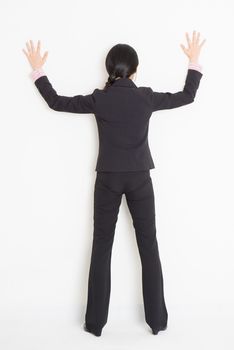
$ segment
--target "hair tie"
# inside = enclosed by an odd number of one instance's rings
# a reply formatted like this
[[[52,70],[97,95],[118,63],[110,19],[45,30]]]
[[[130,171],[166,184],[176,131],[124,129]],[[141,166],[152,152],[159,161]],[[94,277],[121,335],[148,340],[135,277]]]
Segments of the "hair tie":
[[[108,82],[112,83],[116,78],[116,75],[115,74],[111,74],[108,78]]]

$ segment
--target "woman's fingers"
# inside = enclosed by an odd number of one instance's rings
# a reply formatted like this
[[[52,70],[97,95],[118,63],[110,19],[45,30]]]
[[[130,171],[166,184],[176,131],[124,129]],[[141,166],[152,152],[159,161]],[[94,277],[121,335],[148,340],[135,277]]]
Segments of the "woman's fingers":
[[[183,44],[180,44],[181,47],[183,51],[189,58],[191,62],[197,62],[199,57],[201,47],[203,46],[206,40],[205,38],[199,45],[200,37],[200,32],[196,33],[195,29],[192,34],[192,38],[190,39],[188,32],[186,32],[186,37],[188,45],[187,49]]]
[[[42,59],[43,65],[48,55],[48,51],[46,51],[43,56]]]
[[[22,51],[26,56],[32,68],[35,69],[41,68],[44,63],[46,60],[48,55],[48,51],[45,52],[43,56],[40,54],[41,45],[41,41],[39,39],[37,42],[37,46],[35,41],[35,47],[32,40],[28,40],[30,41],[26,42],[27,49],[26,51],[23,47]],[[28,53],[27,51],[28,49]]]
[[[32,40],[30,40],[31,48],[32,53],[36,52],[35,51],[34,45]]]
[[[205,38],[199,46],[200,49],[204,44],[206,41],[206,40]]]
[[[180,44],[181,47],[184,53],[188,56],[189,56],[188,49],[187,50],[183,44]]]
[[[187,32],[186,33],[186,37],[189,48],[191,44],[191,41]]]
[[[194,29],[192,36],[192,42],[194,45],[196,37],[196,32]]]
[[[37,51],[39,54],[40,50],[41,44],[39,39],[38,41],[37,47]]]
[[[28,53],[31,54],[31,48],[28,42],[26,42],[27,50],[28,48]]]
[[[196,33],[195,29],[192,34],[192,41],[190,38],[188,33],[186,31],[186,36],[187,42],[189,47],[193,45],[197,45],[199,44],[200,36],[200,32]]]
[[[184,45],[182,44],[180,44],[181,47],[184,52],[186,53],[186,49]]]
[[[30,54],[31,53],[26,52],[23,48],[22,50],[27,58],[28,61],[31,65],[32,63],[32,58]]]
[[[22,49],[22,50],[26,56],[28,58],[29,58],[28,53],[24,50],[26,49]]]

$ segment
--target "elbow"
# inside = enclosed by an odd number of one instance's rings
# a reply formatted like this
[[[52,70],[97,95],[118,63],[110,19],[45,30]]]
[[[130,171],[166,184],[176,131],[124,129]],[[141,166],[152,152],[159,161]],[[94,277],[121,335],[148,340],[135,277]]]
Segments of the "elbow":
[[[195,101],[195,97],[191,96],[190,97],[188,101],[188,104],[190,104],[194,102]]]
[[[193,103],[195,99],[195,95],[190,93],[186,93],[186,98],[187,104],[189,104]]]
[[[59,111],[58,104],[58,102],[56,98],[53,99],[47,102],[48,105],[50,109],[57,111]]]
[[[187,88],[187,89],[185,88],[183,92],[184,92],[185,99],[186,99],[188,104],[193,103],[195,99],[196,92],[195,90],[190,88],[191,89]]]
[[[54,110],[54,105],[50,103],[47,103],[49,108]]]
[[[57,111],[56,106],[55,104],[48,104],[49,108],[53,110]]]

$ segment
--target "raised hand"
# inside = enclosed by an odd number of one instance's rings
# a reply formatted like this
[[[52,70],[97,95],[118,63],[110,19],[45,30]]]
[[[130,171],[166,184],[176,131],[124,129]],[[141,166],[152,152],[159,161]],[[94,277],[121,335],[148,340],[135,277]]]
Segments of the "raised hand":
[[[199,59],[200,51],[206,40],[205,38],[200,44],[199,42],[200,36],[200,32],[196,33],[196,31],[193,31],[192,40],[189,37],[188,33],[186,31],[186,37],[188,45],[188,48],[184,48],[186,47],[182,44],[180,44],[180,45],[184,52],[187,56],[188,57],[190,62],[193,63],[197,64]]]
[[[36,50],[33,43],[31,39],[30,41],[30,45],[27,41],[26,44],[28,51],[27,51],[24,49],[22,49],[28,60],[30,64],[33,69],[39,69],[42,67],[46,60],[48,55],[48,51],[46,51],[42,57],[40,53],[40,48],[41,44],[39,39]]]

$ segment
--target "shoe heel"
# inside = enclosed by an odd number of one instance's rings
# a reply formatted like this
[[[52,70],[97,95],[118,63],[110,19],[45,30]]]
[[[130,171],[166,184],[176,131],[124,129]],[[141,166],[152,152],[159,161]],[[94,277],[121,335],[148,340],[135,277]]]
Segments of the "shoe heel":
[[[166,326],[158,328],[159,329],[153,329],[152,327],[152,334],[157,335],[159,331],[162,331],[167,329],[167,324]]]
[[[91,329],[87,328],[86,323],[83,324],[83,329],[87,332],[88,332],[96,336],[101,336],[102,330],[97,330],[93,331],[95,330],[89,330]]]

